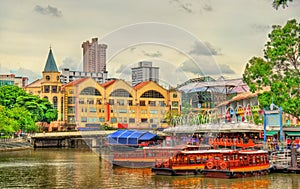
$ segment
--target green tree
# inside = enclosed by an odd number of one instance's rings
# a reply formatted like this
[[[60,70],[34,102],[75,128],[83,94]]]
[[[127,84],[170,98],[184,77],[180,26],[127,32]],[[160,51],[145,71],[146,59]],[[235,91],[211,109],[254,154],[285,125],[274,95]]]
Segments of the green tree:
[[[50,102],[46,99],[42,99],[38,97],[33,95],[28,95],[30,96],[22,96],[18,97],[16,102],[16,106],[26,108],[32,114],[32,118],[33,118],[35,122],[45,122],[49,123],[57,119],[57,111]]]
[[[274,26],[272,31],[269,35],[269,40],[265,46],[264,54],[264,58],[254,57],[247,63],[243,76],[243,80],[249,85],[251,91],[253,92],[268,88],[268,90],[258,95],[260,106],[264,108],[269,106],[273,102],[277,105],[282,107],[284,112],[288,113],[296,117],[300,120],[299,115],[300,117],[300,65],[299,61],[300,49],[300,24],[294,19],[288,21],[284,27],[278,25]]]
[[[287,6],[288,2],[292,2],[294,0],[274,0],[273,2],[273,6],[276,10],[281,6],[284,8],[288,6],[288,4]]]
[[[11,119],[8,115],[7,117],[8,113],[8,112],[6,108],[2,106],[0,106],[0,133],[4,133],[6,135],[10,135],[16,131],[19,130],[18,122],[12,118]]]
[[[37,127],[33,119],[31,114],[28,110],[23,107],[15,107],[7,111],[8,117],[16,121],[17,121],[18,126],[19,127],[14,130],[17,131],[21,130],[27,132],[33,132],[37,131]]]
[[[3,107],[11,108],[15,105],[16,101],[19,96],[28,96],[28,94],[23,90],[17,86],[1,86],[0,89],[0,105],[5,106]]]

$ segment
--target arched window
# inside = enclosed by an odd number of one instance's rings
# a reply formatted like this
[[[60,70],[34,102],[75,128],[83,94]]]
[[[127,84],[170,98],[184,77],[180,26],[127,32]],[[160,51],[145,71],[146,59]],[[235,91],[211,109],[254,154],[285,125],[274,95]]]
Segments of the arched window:
[[[96,88],[92,87],[88,87],[84,89],[80,92],[80,95],[90,95],[97,96],[101,96],[101,94]]]
[[[160,93],[154,90],[151,90],[147,91],[141,95],[141,98],[164,98],[164,96]]]
[[[132,95],[127,91],[123,89],[117,89],[113,91],[110,95],[112,97],[132,97]]]
[[[43,98],[48,100],[48,98],[49,97],[45,96]]]
[[[53,105],[55,109],[57,109],[57,105],[58,101],[57,103],[58,100],[56,96],[54,96],[53,99]]]

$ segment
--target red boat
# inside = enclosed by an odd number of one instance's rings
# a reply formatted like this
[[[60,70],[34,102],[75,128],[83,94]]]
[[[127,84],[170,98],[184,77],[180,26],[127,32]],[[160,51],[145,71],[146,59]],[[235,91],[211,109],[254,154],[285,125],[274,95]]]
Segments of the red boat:
[[[113,159],[112,161],[113,165],[114,165],[133,168],[141,168],[150,167],[148,168],[155,166],[156,161],[158,160],[162,161],[166,161],[171,157],[175,156],[178,153],[183,150],[187,150],[191,151],[200,150],[205,148],[206,149],[210,147],[206,145],[202,146],[192,145],[180,145],[178,146],[169,147],[167,146],[161,146],[143,147],[142,149],[138,149],[131,151],[127,151],[119,152],[117,151],[113,152]]]
[[[182,151],[170,158],[166,161],[157,161],[155,165],[152,169],[152,172],[159,175],[198,175],[196,174],[204,175],[205,177],[228,178],[234,178],[249,177],[259,175],[263,175],[268,174],[270,167],[269,159],[267,151],[257,150],[239,150],[241,151],[233,150],[201,150],[197,151]]]

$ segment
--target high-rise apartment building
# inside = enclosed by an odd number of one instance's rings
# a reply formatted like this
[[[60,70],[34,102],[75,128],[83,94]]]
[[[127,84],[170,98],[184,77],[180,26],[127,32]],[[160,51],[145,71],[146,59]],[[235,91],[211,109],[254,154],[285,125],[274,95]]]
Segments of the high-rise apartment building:
[[[142,61],[138,63],[138,67],[132,68],[132,84],[133,86],[139,83],[146,81],[153,81],[157,83],[159,82],[159,67],[152,67],[152,62],[146,61]]]
[[[98,38],[92,38],[92,42],[90,43],[89,41],[83,42],[82,46],[83,50],[83,72],[95,72],[93,73],[101,72],[105,72],[106,70],[106,53],[107,45],[105,44],[98,44]]]

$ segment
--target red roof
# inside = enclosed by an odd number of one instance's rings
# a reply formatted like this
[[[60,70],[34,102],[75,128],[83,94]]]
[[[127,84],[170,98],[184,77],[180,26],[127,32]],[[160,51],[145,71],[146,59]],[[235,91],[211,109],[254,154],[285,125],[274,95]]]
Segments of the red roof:
[[[71,82],[70,82],[62,87],[63,90],[65,87],[77,85],[90,78],[79,78],[81,79],[77,79]]]
[[[149,81],[144,81],[146,82],[142,82],[134,86],[134,89],[137,90],[141,88],[151,82]]]
[[[102,84],[102,87],[106,88],[107,87],[114,83],[115,81],[116,83],[116,80],[113,80],[106,82]]]

